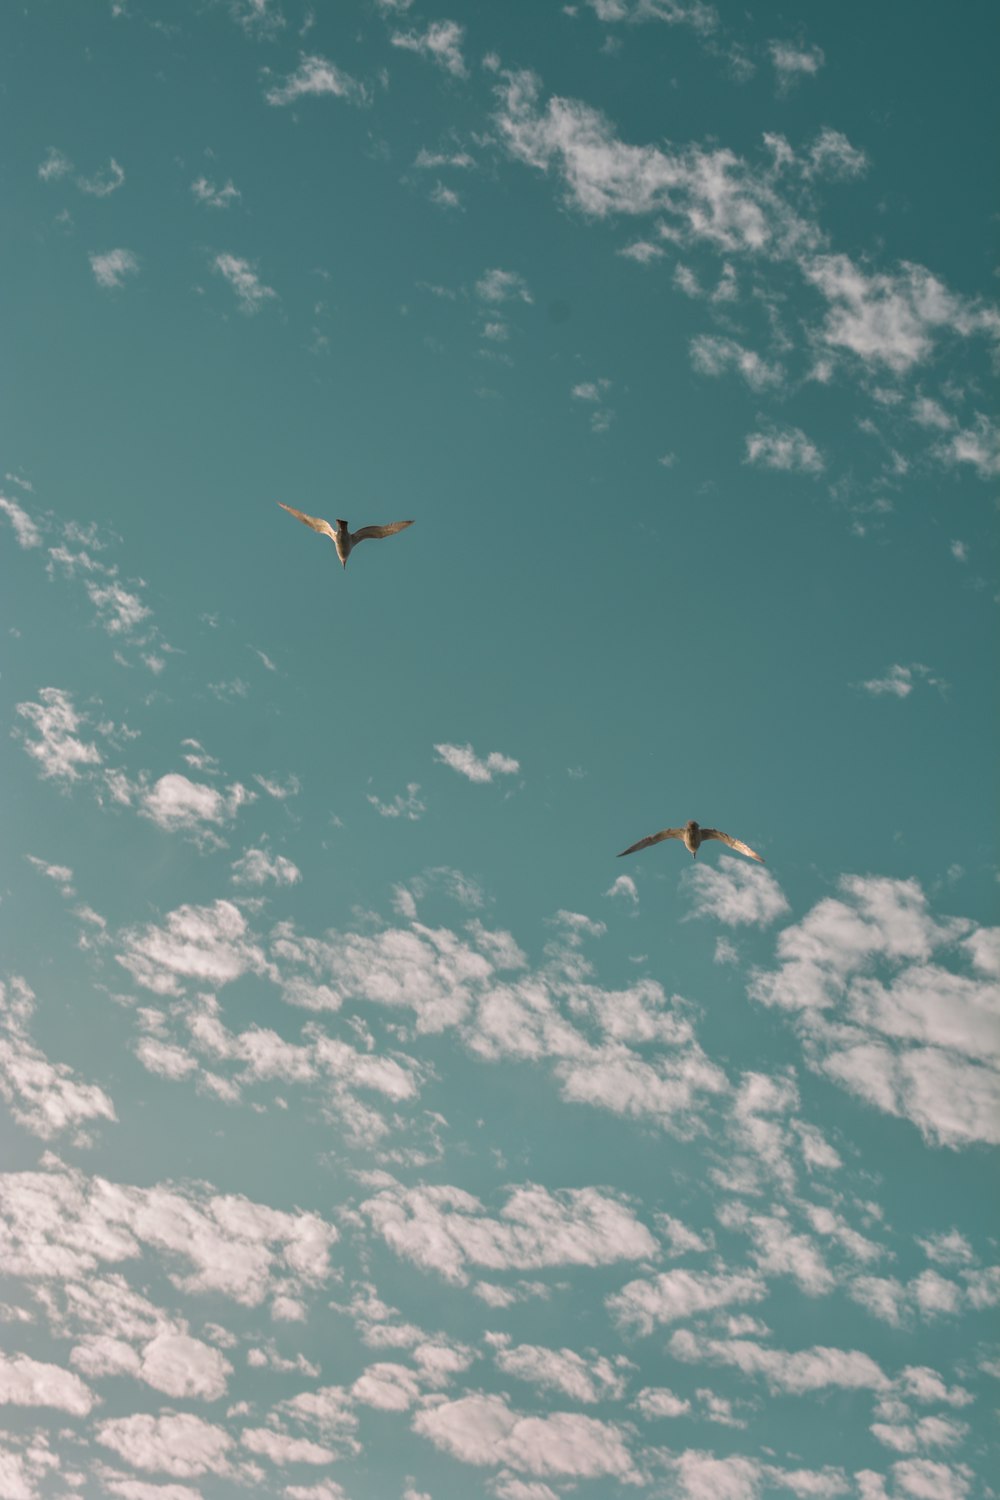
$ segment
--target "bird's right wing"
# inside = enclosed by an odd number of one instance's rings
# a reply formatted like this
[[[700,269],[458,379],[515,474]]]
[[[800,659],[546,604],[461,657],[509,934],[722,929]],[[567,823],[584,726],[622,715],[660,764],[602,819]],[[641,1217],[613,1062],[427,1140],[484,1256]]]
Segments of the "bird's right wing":
[[[758,862],[765,863],[762,857],[754,851],[745,843],[719,830],[702,828],[701,835],[703,840],[718,840],[723,842],[729,847]]]
[[[413,520],[405,520],[381,526],[374,525],[364,527],[353,533],[351,538],[354,545],[365,539],[381,539],[392,535],[414,524]]]
[[[618,857],[622,857],[646,848],[663,840],[683,837],[685,830],[681,828],[668,828],[639,841],[620,853]]]
[[[335,540],[337,533],[326,520],[308,515],[282,502],[276,502],[283,508],[313,530],[319,533],[324,534]]]

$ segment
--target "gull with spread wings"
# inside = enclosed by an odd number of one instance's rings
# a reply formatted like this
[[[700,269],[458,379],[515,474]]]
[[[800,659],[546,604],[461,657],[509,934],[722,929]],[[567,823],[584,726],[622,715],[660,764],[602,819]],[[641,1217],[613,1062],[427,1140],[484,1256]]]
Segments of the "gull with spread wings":
[[[401,521],[382,526],[366,526],[352,533],[346,520],[337,519],[336,528],[324,519],[311,516],[281,502],[277,502],[284,509],[315,531],[328,536],[333,540],[339,558],[345,569],[350,552],[360,542],[367,539],[378,539],[390,536],[413,524],[412,520]]]
[[[701,827],[696,821],[690,820],[684,827],[668,828],[642,839],[622,852],[618,857],[622,857],[646,848],[666,839],[680,839],[694,858],[702,842],[709,840],[718,840],[751,859],[764,863],[763,859],[746,844],[717,829]]]

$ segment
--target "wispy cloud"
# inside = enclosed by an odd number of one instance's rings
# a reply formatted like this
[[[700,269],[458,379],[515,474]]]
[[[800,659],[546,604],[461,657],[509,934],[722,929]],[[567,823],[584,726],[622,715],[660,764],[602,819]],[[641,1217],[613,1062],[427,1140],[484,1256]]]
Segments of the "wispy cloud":
[[[533,300],[532,296],[524,279],[519,273],[498,268],[493,268],[485,271],[475,286],[476,295],[482,300],[495,305],[508,300],[520,300],[530,304]]]
[[[408,821],[418,821],[426,811],[426,804],[419,798],[420,786],[414,782],[407,785],[406,794],[398,794],[389,802],[383,802],[373,794],[368,794],[367,799],[376,809],[383,818],[402,818]]]
[[[778,41],[770,41],[768,49],[777,75],[779,90],[786,91],[801,78],[815,75],[824,64],[825,58],[822,49],[817,46],[807,46],[799,43]]]
[[[37,525],[18,502],[0,493],[0,512],[6,515],[10,523],[19,546],[25,549],[37,547],[42,544],[42,537]]]
[[[973,426],[959,431],[948,442],[936,448],[936,455],[943,462],[955,465],[967,464],[973,466],[980,478],[987,479],[1000,474],[1000,426],[983,414],[977,414]]]
[[[168,832],[183,831],[211,835],[208,825],[218,827],[232,820],[241,806],[254,800],[255,795],[239,783],[234,783],[224,793],[206,784],[194,782],[180,773],[170,773],[161,777],[141,796],[140,813]]]
[[[948,685],[944,680],[936,676],[930,668],[920,663],[913,663],[909,665],[893,664],[883,677],[865,681],[857,685],[864,691],[873,696],[894,696],[900,698],[907,698],[918,683],[925,683],[945,693]]]
[[[221,209],[227,208],[240,199],[241,194],[230,179],[221,189],[203,175],[191,183],[191,192],[197,201],[209,207]]]
[[[80,191],[88,195],[103,198],[109,196],[120,188],[125,182],[125,172],[117,161],[112,157],[109,161],[108,167],[95,173],[89,177],[78,177],[76,181]]]
[[[298,68],[281,83],[273,85],[265,92],[266,103],[277,107],[289,105],[305,97],[331,96],[343,99],[350,103],[361,104],[367,100],[367,91],[362,84],[336,65],[320,55],[302,54]]]
[[[266,302],[277,298],[277,293],[270,287],[261,282],[252,263],[228,253],[221,253],[214,258],[213,269],[222,275],[231,286],[236,294],[241,312],[250,315],[255,315]]]
[[[286,886],[298,883],[301,879],[301,872],[294,862],[282,855],[272,855],[267,849],[251,848],[231,865],[233,884],[252,886],[262,886],[269,881]]]
[[[701,335],[692,340],[690,348],[692,363],[699,373],[717,377],[729,369],[735,369],[752,389],[759,390],[780,385],[785,377],[781,364],[770,364],[753,351],[746,349],[731,338],[707,335]]]
[[[117,248],[107,252],[99,253],[91,253],[89,257],[91,268],[98,285],[107,288],[116,288],[121,286],[128,277],[138,274],[140,261],[130,249]]]
[[[37,736],[34,740],[24,737],[24,749],[40,764],[42,777],[72,782],[79,779],[81,766],[100,764],[103,758],[95,743],[80,739],[80,733],[87,721],[86,716],[77,712],[70,694],[60,689],[49,687],[39,690],[39,702],[24,702],[17,705],[16,713],[33,728]]]
[[[484,758],[478,757],[469,743],[463,746],[444,743],[434,745],[438,760],[463,775],[472,782],[485,783],[492,782],[495,776],[515,774],[521,769],[518,761],[497,751],[491,752]]]
[[[455,21],[441,20],[430,24],[424,31],[395,32],[389,37],[392,45],[427,57],[453,76],[463,78],[469,74],[462,53],[462,44],[464,37],[464,27]]]

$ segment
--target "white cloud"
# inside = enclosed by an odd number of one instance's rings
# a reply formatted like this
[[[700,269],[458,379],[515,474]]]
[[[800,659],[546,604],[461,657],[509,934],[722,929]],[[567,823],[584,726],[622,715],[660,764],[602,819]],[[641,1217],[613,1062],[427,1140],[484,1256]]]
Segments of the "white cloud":
[[[692,363],[698,372],[710,376],[721,376],[727,369],[734,368],[752,389],[759,390],[780,385],[786,376],[780,364],[769,364],[753,351],[746,349],[733,339],[719,336],[701,335],[691,341],[690,350]]]
[[[746,462],[782,471],[818,474],[824,469],[824,461],[818,449],[799,428],[787,428],[749,434],[746,439]]]
[[[947,443],[937,447],[936,454],[942,461],[953,464],[970,464],[982,479],[988,479],[1000,474],[1000,427],[987,416],[977,413],[973,427],[958,431]]]
[[[604,894],[609,897],[626,899],[634,906],[638,905],[639,899],[637,886],[633,878],[625,874],[616,878],[612,884]]]
[[[28,1026],[35,1004],[35,997],[23,979],[13,978],[8,988],[0,981],[0,1095],[5,1099],[15,1120],[24,1128],[43,1140],[50,1140],[65,1131],[72,1131],[76,1145],[89,1144],[82,1128],[90,1121],[103,1120],[115,1122],[117,1118],[112,1100],[98,1085],[79,1082],[69,1064],[52,1062],[30,1038]]]
[[[483,759],[478,757],[470,744],[462,746],[443,743],[434,746],[438,760],[476,783],[489,783],[495,776],[515,774],[521,769],[518,761],[497,751],[491,752]]]
[[[736,1368],[748,1375],[761,1374],[773,1391],[796,1395],[831,1387],[882,1391],[889,1388],[890,1381],[872,1358],[862,1351],[823,1347],[814,1347],[794,1352],[765,1347],[750,1340],[721,1340],[704,1337],[686,1329],[675,1332],[668,1343],[668,1351],[673,1357],[688,1363],[707,1362]]]
[[[88,594],[97,611],[102,624],[110,635],[127,634],[151,614],[150,609],[144,605],[138,595],[129,592],[116,582],[101,586],[92,581],[87,581],[85,586]]]
[[[497,1218],[487,1217],[479,1200],[464,1190],[442,1184],[407,1190],[381,1173],[377,1179],[379,1190],[360,1207],[395,1254],[460,1286],[469,1283],[469,1267],[483,1267],[493,1270],[520,1270],[562,1265],[604,1265],[655,1254],[655,1240],[626,1205],[594,1188],[568,1189],[552,1193],[538,1184],[515,1188]]]
[[[402,794],[397,794],[391,802],[383,802],[373,794],[367,794],[367,801],[376,808],[380,816],[393,819],[400,818],[409,821],[418,821],[426,811],[426,804],[419,798],[420,785],[412,781],[407,786],[405,798]]]
[[[85,194],[101,198],[108,197],[125,183],[125,174],[118,162],[112,157],[107,168],[97,172],[88,178],[80,176],[76,179],[78,188]]]
[[[868,169],[868,158],[864,152],[852,146],[847,136],[826,126],[817,137],[810,148],[807,162],[803,168],[805,176],[823,176],[839,179],[849,179],[862,176]]]
[[[487,1341],[495,1347],[495,1363],[502,1373],[559,1393],[580,1404],[591,1404],[604,1400],[620,1400],[624,1396],[629,1362],[619,1357],[614,1363],[604,1356],[594,1355],[589,1360],[569,1349],[553,1349],[538,1345],[522,1344],[512,1345],[507,1335],[487,1335]]]
[[[779,87],[787,90],[791,83],[801,77],[814,75],[824,63],[824,52],[817,46],[808,47],[801,44],[789,42],[771,41],[768,46],[772,62],[778,77]]]
[[[84,741],[78,737],[78,732],[86,722],[86,718],[77,712],[68,693],[56,688],[40,689],[38,702],[18,703],[16,713],[34,727],[38,737],[35,741],[24,738],[24,749],[40,764],[42,777],[74,781],[79,779],[81,766],[101,764],[102,756],[96,745]]]
[[[492,304],[499,304],[508,300],[520,300],[530,304],[533,300],[532,296],[523,277],[515,272],[494,268],[486,270],[475,286],[476,295],[482,300]]]
[[[39,178],[44,181],[58,180],[67,175],[73,170],[72,162],[61,152],[54,147],[50,147],[37,170]]]
[[[696,865],[688,872],[687,883],[693,888],[694,902],[692,917],[711,916],[729,925],[753,925],[765,927],[789,910],[788,902],[776,880],[769,871],[725,855],[716,865]]]
[[[30,854],[24,857],[39,873],[58,884],[61,889],[61,894],[68,898],[76,895],[72,884],[73,878],[73,872],[71,867],[51,864]]]
[[[714,7],[703,0],[586,0],[600,21],[612,23],[623,21],[634,23],[661,21],[669,25],[685,24],[702,33],[710,33],[719,26],[718,15]]]
[[[657,1326],[686,1318],[694,1314],[733,1304],[760,1301],[766,1294],[766,1284],[755,1273],[719,1273],[691,1271],[677,1268],[646,1279],[632,1281],[606,1299],[608,1311],[618,1324],[634,1328],[641,1334],[649,1336]]]
[[[277,293],[270,287],[261,282],[252,263],[228,253],[223,253],[216,256],[213,262],[213,269],[223,275],[232,287],[238,299],[240,310],[248,316],[256,314],[266,301],[277,298]]]
[[[124,951],[116,959],[144,987],[158,994],[177,995],[182,993],[185,979],[217,987],[232,982],[248,971],[259,974],[269,972],[265,956],[249,935],[246,919],[235,904],[218,899],[210,906],[184,905],[169,913],[163,927],[150,924],[125,930],[122,936]]]
[[[275,1465],[298,1464],[328,1464],[338,1457],[333,1450],[309,1440],[291,1437],[286,1434],[267,1428],[245,1429],[241,1436],[241,1442],[250,1452],[265,1456]]]
[[[230,179],[223,187],[218,187],[203,175],[191,183],[191,191],[197,201],[209,207],[224,209],[240,199],[241,194]]]
[[[21,1354],[10,1356],[0,1351],[0,1405],[52,1407],[76,1416],[87,1416],[95,1403],[95,1398],[87,1385],[76,1375],[57,1365],[39,1361]]]
[[[28,514],[15,500],[0,494],[0,511],[6,515],[10,523],[19,546],[25,549],[33,548],[42,545],[41,534],[36,524]]]
[[[278,885],[293,885],[301,879],[301,871],[292,861],[281,855],[272,855],[265,849],[250,848],[232,864],[233,883],[238,885],[261,886],[271,879]]]
[[[175,1399],[197,1398],[209,1401],[217,1400],[226,1392],[228,1375],[233,1368],[220,1352],[202,1341],[180,1332],[165,1331],[153,1339],[143,1351],[139,1375],[150,1386]]]
[[[244,803],[254,800],[254,794],[249,792],[240,783],[234,783],[223,793],[206,784],[194,782],[179,773],[170,773],[160,778],[151,788],[143,792],[140,812],[164,830],[170,832],[180,831],[199,832],[208,824],[219,826],[232,820]]]
[[[191,1478],[207,1473],[225,1474],[229,1468],[228,1454],[234,1439],[222,1428],[190,1413],[167,1414],[159,1417],[140,1413],[98,1423],[95,1434],[98,1442],[116,1452],[119,1456],[139,1469],[164,1472],[179,1478]]]
[[[459,1461],[480,1466],[504,1464],[516,1470],[542,1475],[592,1479],[606,1475],[633,1482],[638,1479],[621,1430],[614,1424],[571,1413],[556,1412],[544,1417],[526,1417],[508,1407],[502,1396],[473,1394],[455,1401],[445,1401],[416,1413],[412,1428]]]
[[[280,84],[272,86],[265,94],[266,102],[274,107],[291,104],[304,97],[330,95],[358,104],[365,102],[367,95],[365,87],[344,71],[320,55],[303,55],[297,69]]]
[[[124,284],[127,277],[138,274],[139,264],[137,257],[132,251],[122,248],[118,248],[102,253],[91,253],[89,257],[91,268],[98,285],[107,288],[117,288]]]
[[[462,54],[462,44],[464,37],[464,27],[450,19],[430,23],[424,32],[394,32],[390,38],[392,46],[409,50],[429,58],[454,77],[466,77],[468,73]]]

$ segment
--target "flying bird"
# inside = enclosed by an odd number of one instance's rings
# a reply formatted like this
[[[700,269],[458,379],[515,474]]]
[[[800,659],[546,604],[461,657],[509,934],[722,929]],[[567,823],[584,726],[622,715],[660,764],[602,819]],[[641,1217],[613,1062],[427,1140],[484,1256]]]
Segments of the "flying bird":
[[[744,855],[761,863],[766,862],[746,844],[717,829],[701,827],[696,821],[691,820],[683,827],[664,829],[639,841],[623,851],[618,857],[622,857],[646,848],[666,839],[680,839],[694,858],[701,844],[708,840],[718,840]]]
[[[311,516],[281,502],[277,502],[284,509],[315,531],[328,536],[333,540],[339,558],[345,569],[350,553],[357,544],[366,539],[381,539],[392,535],[413,524],[413,520],[405,520],[382,526],[367,526],[351,533],[346,520],[337,519],[335,528],[326,520]]]

